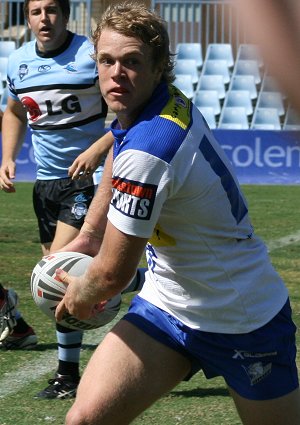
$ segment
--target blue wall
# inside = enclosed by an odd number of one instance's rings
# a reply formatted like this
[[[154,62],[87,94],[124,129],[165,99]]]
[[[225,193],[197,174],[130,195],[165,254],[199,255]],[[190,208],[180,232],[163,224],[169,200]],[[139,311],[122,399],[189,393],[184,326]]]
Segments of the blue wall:
[[[300,184],[300,132],[294,131],[289,132],[281,131],[227,130],[214,130],[215,136],[226,152],[229,158],[234,165],[236,169],[239,180],[242,184]],[[36,173],[31,142],[30,133],[28,132],[26,139],[17,161],[17,168],[16,181],[34,181]]]

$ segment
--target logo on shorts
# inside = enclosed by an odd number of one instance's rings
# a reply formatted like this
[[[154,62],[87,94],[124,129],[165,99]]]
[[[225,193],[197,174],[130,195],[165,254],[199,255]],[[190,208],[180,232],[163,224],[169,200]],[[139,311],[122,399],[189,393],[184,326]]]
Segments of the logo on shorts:
[[[278,354],[277,351],[269,352],[251,352],[240,350],[235,350],[234,349],[235,353],[232,358],[235,359],[255,358],[261,358],[266,357],[275,356]]]
[[[118,177],[113,177],[112,181],[113,189],[113,194],[111,204],[119,211],[126,216],[142,220],[149,220],[151,216],[157,189],[156,185],[147,184]]]
[[[256,362],[258,363],[254,363],[249,366],[242,366],[250,380],[251,387],[252,386],[256,384],[265,378],[266,378],[266,376],[270,375],[272,367],[272,363],[268,363],[264,365],[263,364],[262,362]]]
[[[87,196],[83,193],[81,193],[75,197],[75,202],[86,202],[88,200]]]
[[[87,213],[88,208],[87,207],[85,203],[75,203],[72,208],[71,212],[75,217],[78,220],[85,216]]]

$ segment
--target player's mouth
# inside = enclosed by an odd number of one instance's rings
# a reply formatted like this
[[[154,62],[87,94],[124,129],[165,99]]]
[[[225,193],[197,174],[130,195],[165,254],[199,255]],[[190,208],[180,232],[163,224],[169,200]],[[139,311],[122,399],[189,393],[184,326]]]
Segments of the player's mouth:
[[[115,95],[119,95],[126,94],[130,93],[128,92],[130,91],[125,88],[120,86],[116,86],[114,87],[109,90],[108,89],[108,94]]]
[[[39,33],[43,35],[47,35],[51,33],[51,28],[47,26],[44,26],[40,29]]]

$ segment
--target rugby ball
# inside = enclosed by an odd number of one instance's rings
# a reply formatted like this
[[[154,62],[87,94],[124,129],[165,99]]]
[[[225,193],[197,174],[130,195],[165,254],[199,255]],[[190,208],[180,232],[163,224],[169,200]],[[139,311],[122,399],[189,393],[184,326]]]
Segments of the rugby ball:
[[[55,320],[55,311],[56,307],[62,299],[66,291],[66,286],[56,278],[56,269],[59,268],[74,276],[79,276],[83,274],[93,258],[82,253],[72,252],[59,252],[44,257],[37,263],[32,272],[31,279],[31,291],[34,301],[41,311],[53,320]],[[121,296],[117,295],[109,300],[105,306],[104,310],[97,312],[90,318],[86,320],[80,320],[66,312],[59,324],[70,329],[83,331],[98,328],[107,324],[113,320],[119,312],[121,304]]]

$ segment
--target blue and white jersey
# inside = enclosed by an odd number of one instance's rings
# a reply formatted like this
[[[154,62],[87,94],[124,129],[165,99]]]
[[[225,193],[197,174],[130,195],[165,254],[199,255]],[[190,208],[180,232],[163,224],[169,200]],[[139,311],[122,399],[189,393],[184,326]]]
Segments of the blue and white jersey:
[[[254,233],[249,217],[247,205],[230,162],[209,129],[197,108],[178,90],[172,86],[160,85],[153,94],[152,101],[129,130],[117,130],[115,121],[111,128],[115,136],[113,172],[113,195],[109,211],[108,218],[116,228],[127,234],[149,239],[147,246],[148,271],[145,284],[139,295],[177,318],[190,327],[210,332],[233,333],[247,333],[264,325],[281,309],[288,297],[287,291],[281,279],[271,264],[265,245]]]
[[[86,37],[69,32],[68,38],[62,47],[54,52],[44,54],[37,51],[35,40],[27,43],[10,55],[8,67],[8,78],[9,94],[12,98],[21,102],[27,110],[28,122],[32,132],[32,139],[37,167],[37,178],[43,180],[63,178],[68,177],[68,168],[80,153],[87,149],[91,144],[104,134],[105,119],[107,114],[107,107],[101,95],[99,87],[96,63],[91,57],[93,46]]]

